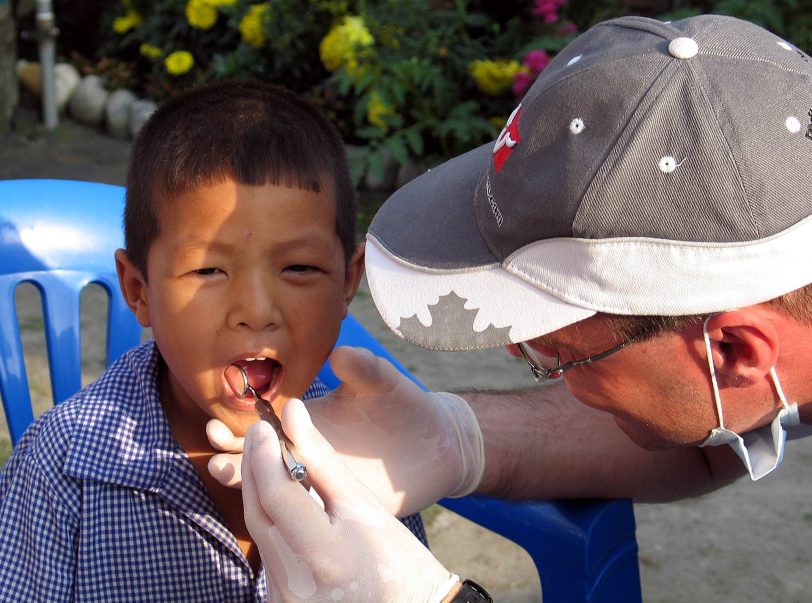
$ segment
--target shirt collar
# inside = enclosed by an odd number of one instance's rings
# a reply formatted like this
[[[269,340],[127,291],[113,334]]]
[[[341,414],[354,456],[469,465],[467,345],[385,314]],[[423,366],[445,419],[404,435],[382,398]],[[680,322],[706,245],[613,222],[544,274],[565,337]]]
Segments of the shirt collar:
[[[123,486],[152,490],[159,489],[173,461],[181,452],[171,433],[159,399],[157,384],[160,357],[155,342],[151,340],[125,354],[110,366],[99,379],[76,395],[83,399],[76,406],[76,422],[64,468],[66,474],[75,477],[119,484]]]

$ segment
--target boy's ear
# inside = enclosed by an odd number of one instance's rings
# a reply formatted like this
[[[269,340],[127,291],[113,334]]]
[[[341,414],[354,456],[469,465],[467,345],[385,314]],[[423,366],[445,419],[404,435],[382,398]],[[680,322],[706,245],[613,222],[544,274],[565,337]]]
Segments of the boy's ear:
[[[779,349],[779,338],[777,329],[771,320],[751,308],[745,308],[712,315],[707,322],[707,329],[710,340],[713,359],[717,374],[725,384],[735,387],[747,387],[761,381],[776,363]]]
[[[124,249],[117,249],[115,253],[116,266],[120,288],[125,301],[134,314],[139,324],[145,328],[150,326],[146,281],[141,273],[129,259]]]
[[[353,253],[349,261],[345,272],[343,317],[347,315],[349,306],[357,291],[362,276],[364,271],[365,245],[361,242]]]

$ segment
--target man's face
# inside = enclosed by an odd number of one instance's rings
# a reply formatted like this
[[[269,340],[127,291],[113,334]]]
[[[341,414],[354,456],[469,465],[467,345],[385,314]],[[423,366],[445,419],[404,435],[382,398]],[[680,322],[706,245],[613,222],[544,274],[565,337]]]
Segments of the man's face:
[[[708,377],[700,324],[678,333],[665,333],[651,339],[634,343],[607,358],[568,370],[562,378],[576,398],[590,406],[611,413],[620,427],[640,446],[650,449],[660,449],[701,443],[718,423]],[[555,356],[558,352],[561,364],[601,353],[623,342],[614,335],[601,318],[590,318],[529,342],[530,346],[546,356]]]
[[[289,397],[300,397],[312,381],[331,350],[358,283],[363,264],[362,253],[357,253],[346,270],[342,245],[336,233],[335,205],[329,190],[319,193],[273,185],[250,186],[228,181],[199,188],[158,204],[159,235],[148,252],[148,282],[142,286],[142,302],[136,313],[142,325],[152,327],[155,339],[168,368],[160,386],[165,402],[193,415],[201,413],[222,420],[238,435],[258,419],[251,396],[241,401],[225,382],[224,371],[233,362],[247,358],[260,359],[257,370],[270,378],[270,388],[262,395],[278,409]]]

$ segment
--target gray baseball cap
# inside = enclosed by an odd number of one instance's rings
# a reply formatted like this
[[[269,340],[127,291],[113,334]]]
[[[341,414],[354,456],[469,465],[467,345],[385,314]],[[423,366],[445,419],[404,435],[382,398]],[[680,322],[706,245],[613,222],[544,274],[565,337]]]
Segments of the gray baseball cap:
[[[535,338],[601,312],[623,315],[685,315],[718,311],[766,301],[812,282],[812,57],[757,25],[729,17],[705,15],[669,23],[634,16],[604,22],[583,33],[554,58],[518,105],[498,139],[432,169],[393,194],[374,217],[367,238],[367,276],[377,308],[390,329],[417,345],[442,351],[487,348]]]

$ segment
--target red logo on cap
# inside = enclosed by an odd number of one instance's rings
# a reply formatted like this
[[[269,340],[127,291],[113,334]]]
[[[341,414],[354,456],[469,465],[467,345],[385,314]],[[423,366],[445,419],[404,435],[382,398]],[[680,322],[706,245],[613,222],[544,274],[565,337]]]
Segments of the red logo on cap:
[[[503,165],[512,151],[513,147],[520,141],[520,136],[518,127],[521,110],[521,104],[519,104],[511,114],[496,141],[493,151],[495,168],[497,173],[501,170]]]

